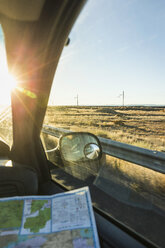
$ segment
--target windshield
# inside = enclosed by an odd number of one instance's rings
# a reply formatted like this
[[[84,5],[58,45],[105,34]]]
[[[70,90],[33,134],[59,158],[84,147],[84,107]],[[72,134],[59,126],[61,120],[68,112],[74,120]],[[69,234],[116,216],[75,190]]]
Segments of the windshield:
[[[10,73],[8,71],[7,61],[5,47],[4,37],[3,32],[1,26],[0,27],[0,80],[2,87],[1,85],[0,96],[0,139],[4,141],[10,146],[12,145],[12,126],[11,107],[11,100],[10,96],[11,92],[14,88],[16,85],[16,83],[14,79]]]
[[[165,146],[165,76],[164,72],[165,42],[164,28],[165,18],[164,13],[165,5],[164,1],[155,1],[91,0],[86,5],[71,33],[69,46],[65,47],[59,64],[52,88],[49,104],[45,118],[45,129],[57,134],[62,128],[71,131],[87,131],[106,139],[117,146],[121,145],[115,141],[143,148],[153,150],[153,154],[158,154],[164,158]],[[165,176],[157,171],[151,170],[150,165],[140,165],[107,155],[107,149],[100,164],[79,164],[72,166],[63,166],[63,170],[75,178],[81,180],[93,190],[93,202],[97,207],[146,238],[158,245],[164,246],[165,198]],[[54,149],[58,142],[57,138],[47,133],[44,134],[46,150]],[[73,178],[67,183],[66,177],[59,182],[69,188],[74,187]],[[48,157],[53,163],[59,166],[53,152],[49,152]],[[63,176],[52,172],[53,177],[57,180]],[[120,149],[115,156],[119,157]],[[113,153],[109,147],[109,154]]]

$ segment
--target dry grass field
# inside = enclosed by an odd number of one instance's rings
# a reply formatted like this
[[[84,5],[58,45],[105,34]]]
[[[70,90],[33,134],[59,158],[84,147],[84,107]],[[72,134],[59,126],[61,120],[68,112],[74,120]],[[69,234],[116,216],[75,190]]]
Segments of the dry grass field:
[[[92,107],[84,106],[74,107],[76,106],[58,106],[56,107],[48,107],[45,119],[45,123],[52,126],[59,127],[76,131],[88,131],[93,133],[99,136],[138,146],[154,150],[161,151],[165,151],[165,107],[118,107],[96,106]]]

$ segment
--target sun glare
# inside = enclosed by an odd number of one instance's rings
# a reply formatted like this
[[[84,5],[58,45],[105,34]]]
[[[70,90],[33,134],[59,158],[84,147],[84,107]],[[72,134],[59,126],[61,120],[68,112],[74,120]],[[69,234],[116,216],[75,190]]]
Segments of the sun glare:
[[[17,84],[17,82],[13,75],[11,75],[8,71],[6,72],[4,71],[3,79],[2,82],[4,82],[6,89],[6,90],[10,92],[16,88]]]
[[[0,105],[10,105],[10,97],[11,93],[17,85],[17,81],[14,77],[14,76],[9,73],[7,63],[6,55],[4,45],[0,43]]]

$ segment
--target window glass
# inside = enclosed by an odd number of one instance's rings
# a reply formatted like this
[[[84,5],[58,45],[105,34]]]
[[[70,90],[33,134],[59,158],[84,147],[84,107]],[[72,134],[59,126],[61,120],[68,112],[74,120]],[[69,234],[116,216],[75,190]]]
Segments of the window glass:
[[[61,128],[66,130],[90,132],[98,136],[112,140],[159,152],[164,160],[165,150],[165,76],[164,72],[165,62],[165,36],[164,32],[165,18],[164,12],[165,8],[164,1],[96,0],[90,0],[86,5],[69,36],[71,40],[69,46],[65,47],[61,57],[52,88],[49,104],[44,123],[48,132],[44,134],[45,140],[45,148],[52,151],[47,153],[50,160],[75,178],[80,179],[90,186],[91,190],[95,189],[95,194],[92,194],[96,206],[161,247],[164,243],[163,228],[165,220],[165,200],[164,195],[165,175],[147,168],[106,155],[99,164],[88,163],[75,166],[61,166],[53,152],[58,143],[58,139],[49,134],[50,132],[58,134],[57,128],[63,132]],[[52,172],[55,179],[61,178],[61,183],[65,184],[66,177],[63,181],[61,172]],[[74,188],[73,179],[66,184],[69,189]]]
[[[15,85],[15,81],[11,75],[9,74],[8,69],[6,56],[4,40],[3,32],[1,26],[0,27],[0,80],[1,84],[0,97],[0,139],[4,141],[9,145],[11,146],[12,142],[12,126],[11,107],[11,100],[10,96],[11,92]]]

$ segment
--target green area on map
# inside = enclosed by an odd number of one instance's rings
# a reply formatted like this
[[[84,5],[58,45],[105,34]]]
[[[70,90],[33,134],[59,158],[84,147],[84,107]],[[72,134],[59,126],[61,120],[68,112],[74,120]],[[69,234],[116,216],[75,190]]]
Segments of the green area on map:
[[[49,221],[51,218],[51,209],[52,208],[48,207],[43,208],[43,207],[47,202],[48,204],[48,200],[34,200],[32,203],[31,209],[31,213],[33,213],[37,211],[39,211],[37,215],[37,216],[30,217],[26,218],[26,220],[24,226],[25,229],[30,229],[30,232],[36,233],[40,231],[40,229],[44,228],[48,220]]]
[[[44,204],[48,203],[48,200],[32,200],[31,209],[31,213],[33,213],[40,210],[44,205]]]
[[[11,201],[1,201],[0,204],[0,229],[3,228],[3,229],[6,228],[19,228],[21,225],[22,220],[23,208],[24,201],[22,200],[13,200]]]

